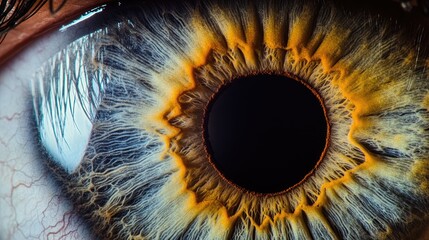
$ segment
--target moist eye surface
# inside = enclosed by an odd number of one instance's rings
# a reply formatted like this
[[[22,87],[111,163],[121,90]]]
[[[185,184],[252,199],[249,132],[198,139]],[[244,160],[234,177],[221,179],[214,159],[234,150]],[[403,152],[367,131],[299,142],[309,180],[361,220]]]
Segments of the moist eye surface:
[[[86,147],[75,168],[69,169],[52,154],[46,162],[78,213],[82,215],[100,238],[117,239],[354,239],[411,238],[415,231],[427,221],[429,130],[427,64],[428,54],[421,44],[424,36],[380,16],[374,16],[336,5],[335,1],[250,1],[228,2],[213,0],[198,4],[190,3],[176,6],[158,3],[128,7],[122,18],[77,40],[46,62],[33,80],[38,87],[34,92],[36,118],[65,119],[78,126],[78,121],[66,116],[63,110],[74,113],[63,93],[72,90],[76,93],[75,106],[86,109],[85,100],[90,100],[90,114],[86,116],[91,125]],[[258,130],[273,127],[265,142],[268,150],[250,154],[256,147],[250,145],[244,154],[264,163],[276,159],[296,159],[304,156],[315,161],[290,183],[278,184],[264,180],[282,178],[297,173],[294,168],[277,167],[267,170],[267,165],[253,165],[242,162],[230,172],[236,173],[251,168],[255,170],[249,177],[253,182],[247,186],[242,182],[245,177],[235,177],[225,171],[217,156],[225,147],[216,148],[212,137],[219,133],[210,118],[216,118],[218,102],[228,90],[238,86],[240,95],[251,91],[252,109],[266,111],[255,113],[254,121],[246,129],[246,141],[259,140]],[[308,124],[302,129],[275,117],[311,109],[301,97],[308,91],[313,100],[311,114],[319,112],[318,117],[305,117],[298,121],[304,124],[310,119],[322,129],[318,131]],[[276,86],[277,81],[304,87],[302,95],[288,95],[288,100],[262,101],[277,96],[286,97],[288,86]],[[295,128],[294,147],[285,147],[280,142],[287,137],[282,127]],[[240,82],[252,83],[255,75],[259,86],[246,92]],[[57,132],[55,123],[37,128],[41,136],[47,131]],[[285,124],[272,127],[264,118],[271,118]],[[59,141],[70,142],[67,135],[57,134]],[[73,89],[78,83],[86,83],[86,90]],[[244,151],[232,151],[235,161]],[[239,123],[229,133],[242,127]],[[416,46],[414,39],[421,39]],[[230,115],[240,112],[233,110]]]

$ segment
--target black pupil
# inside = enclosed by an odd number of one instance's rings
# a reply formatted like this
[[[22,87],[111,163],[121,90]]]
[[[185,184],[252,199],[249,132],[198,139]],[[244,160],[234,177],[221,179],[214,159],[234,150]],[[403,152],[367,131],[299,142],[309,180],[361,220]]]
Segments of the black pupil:
[[[323,108],[319,100],[310,89],[303,84],[293,79],[283,76],[267,74],[243,77],[234,80],[222,88],[215,96],[210,103],[205,118],[205,143],[212,162],[223,176],[231,182],[251,192],[264,193],[274,193],[286,190],[300,182],[317,164],[326,145],[327,125]]]

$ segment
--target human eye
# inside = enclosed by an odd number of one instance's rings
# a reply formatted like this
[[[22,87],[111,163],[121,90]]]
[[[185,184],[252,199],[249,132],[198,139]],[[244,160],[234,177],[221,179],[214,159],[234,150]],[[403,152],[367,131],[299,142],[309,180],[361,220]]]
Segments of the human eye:
[[[410,238],[425,224],[427,211],[427,88],[427,56],[424,31],[413,26],[405,32],[402,23],[387,16],[377,16],[334,1],[253,2],[227,3],[219,0],[204,3],[170,4],[122,3],[128,8],[116,21],[73,41],[42,61],[42,67],[29,71],[29,78],[16,80],[7,63],[0,74],[1,152],[6,154],[1,164],[0,207],[1,222],[1,238],[31,238],[87,238],[93,234],[99,238],[234,239],[305,239]],[[64,131],[66,125],[79,130],[78,140],[84,143],[82,151]],[[301,174],[298,170],[308,160],[314,160]],[[83,155],[64,154],[67,147]],[[81,131],[87,122],[91,125],[88,131]],[[41,227],[25,228],[36,223]]]

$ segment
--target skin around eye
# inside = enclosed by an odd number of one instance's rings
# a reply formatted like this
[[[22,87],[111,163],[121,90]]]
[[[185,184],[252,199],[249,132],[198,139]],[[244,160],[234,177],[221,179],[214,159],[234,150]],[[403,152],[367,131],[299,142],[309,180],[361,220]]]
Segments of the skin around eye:
[[[22,166],[28,166],[33,158],[25,148],[24,154],[22,146],[30,144],[24,144],[28,141],[23,138],[16,142],[17,138],[12,131],[6,135],[0,134],[5,142],[0,152],[8,152],[6,160],[2,162],[2,182],[12,183],[11,188],[6,191],[2,192],[1,199],[4,204],[19,212],[19,216],[12,214],[8,211],[7,215],[4,219],[12,218],[11,225],[2,225],[1,233],[6,233],[6,239],[17,236],[41,236],[45,235],[55,237],[63,235],[72,238],[77,238],[82,235],[75,235],[76,228],[73,224],[74,218],[69,214],[73,211],[69,209],[59,211],[58,216],[50,215],[49,211],[45,211],[51,209],[58,210],[57,204],[61,204],[64,198],[56,198],[54,193],[50,193],[45,200],[34,198],[36,190],[28,191],[28,189],[36,189],[35,187],[43,189],[43,186],[49,184],[47,175],[43,174],[35,174],[30,172],[35,170],[35,167],[28,169]],[[0,126],[4,132],[4,126],[12,126],[5,123],[25,118],[18,114],[25,111],[18,111],[18,113],[12,111],[10,112],[1,112],[3,117]],[[29,222],[38,223],[44,227],[41,230],[37,229],[28,234],[24,230]],[[22,88],[26,83],[22,80],[24,84],[12,87],[9,82],[0,86],[1,89],[15,90]],[[48,224],[44,222],[49,216],[58,219],[58,222],[54,222]],[[366,147],[369,149],[376,150],[373,143],[369,142]],[[36,202],[38,207],[34,208],[30,207],[28,202]],[[25,121],[22,120],[18,128],[26,128]],[[7,164],[6,161],[19,161],[13,165]],[[17,95],[12,101],[18,101],[17,99],[24,96]],[[15,152],[20,152],[20,154],[11,154],[11,148]],[[2,91],[0,96],[5,96],[6,90]],[[25,218],[25,214],[31,215],[33,218]],[[13,148],[10,147],[12,144],[18,144]],[[2,75],[2,81],[7,78]],[[33,217],[38,213],[40,217]],[[28,112],[31,109],[25,108]],[[21,104],[26,105],[21,100]],[[37,211],[34,213],[30,212]]]
[[[25,21],[16,27],[9,31],[6,37],[0,45],[0,65],[1,65],[27,45],[42,35],[50,30],[58,28],[62,24],[67,23],[75,18],[84,12],[109,1],[105,0],[77,1],[75,0],[67,0],[67,4],[64,5],[62,9],[54,14],[50,12],[48,4],[46,4],[33,16],[29,20]]]
[[[407,32],[399,25],[392,25],[391,20],[342,9],[328,1],[323,5],[310,1],[291,1],[284,4],[247,2],[226,4],[212,1],[203,5],[177,9],[167,6],[139,9],[121,22],[96,33],[93,37],[94,46],[88,48],[90,62],[98,69],[104,69],[110,78],[82,163],[75,172],[67,173],[57,164],[50,163],[51,169],[80,214],[91,224],[98,235],[104,238],[163,238],[212,239],[223,238],[246,239],[252,238],[331,239],[356,238],[374,239],[393,238],[410,238],[427,219],[428,200],[427,130],[427,51],[420,48],[426,40],[419,32]],[[306,181],[286,191],[268,195],[258,194],[234,187],[211,166],[202,145],[199,123],[204,118],[202,110],[216,90],[238,77],[269,72],[294,77],[304,82],[317,91],[326,106],[331,128],[330,143],[322,162]],[[39,80],[52,79],[48,70]],[[408,39],[409,34],[417,39]]]

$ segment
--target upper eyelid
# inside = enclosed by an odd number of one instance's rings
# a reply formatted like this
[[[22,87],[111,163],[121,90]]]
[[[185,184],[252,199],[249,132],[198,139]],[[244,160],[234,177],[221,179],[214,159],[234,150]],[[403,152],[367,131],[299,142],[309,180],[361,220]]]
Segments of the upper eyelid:
[[[65,4],[61,9],[61,10],[53,14],[50,9],[49,4],[45,3],[46,4],[30,18],[9,31],[2,42],[0,44],[0,66],[6,62],[34,39],[50,30],[57,28],[63,24],[72,20],[84,12],[95,7],[112,0],[95,0],[89,1],[67,0]]]

